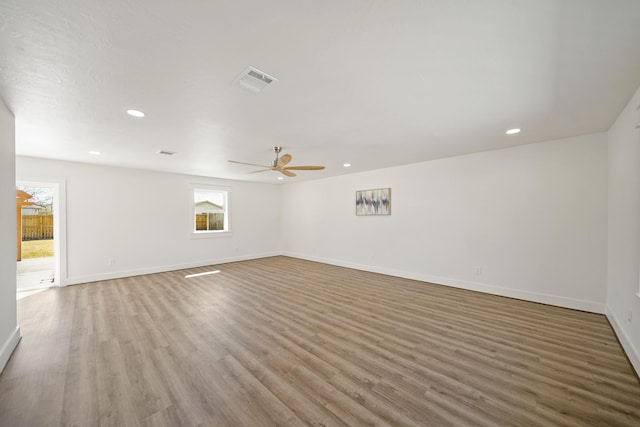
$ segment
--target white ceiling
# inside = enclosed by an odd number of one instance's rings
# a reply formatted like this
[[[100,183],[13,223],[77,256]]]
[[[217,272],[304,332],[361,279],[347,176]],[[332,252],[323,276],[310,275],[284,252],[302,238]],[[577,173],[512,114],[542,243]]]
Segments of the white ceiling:
[[[324,171],[303,171],[283,182],[311,179],[607,130],[640,84],[640,0],[616,0],[218,0],[196,1],[154,0],[0,0],[0,94],[17,118],[16,154],[274,183],[278,173],[247,174],[254,168],[227,163],[229,159],[268,165],[272,159],[271,146],[280,145],[294,157],[291,165],[327,165]],[[250,65],[280,79],[257,95],[231,84]],[[131,118],[124,112],[132,107],[148,114],[142,119]],[[178,152],[172,158],[156,154],[161,148]],[[511,127],[523,128],[520,134],[508,137],[504,132]],[[99,150],[103,155],[91,156],[88,150]]]

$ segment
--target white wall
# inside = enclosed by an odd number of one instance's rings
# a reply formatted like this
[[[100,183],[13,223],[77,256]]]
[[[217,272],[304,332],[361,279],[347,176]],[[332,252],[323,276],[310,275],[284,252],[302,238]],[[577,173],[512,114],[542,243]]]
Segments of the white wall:
[[[16,305],[16,207],[14,202],[15,198],[15,123],[13,115],[0,99],[0,198],[2,202],[0,206],[0,372],[2,371],[12,352],[20,338],[20,332],[17,324]]]
[[[286,185],[283,194],[283,250],[288,255],[324,262],[596,312],[604,312],[606,293],[606,243],[607,209],[606,182],[607,153],[605,133],[517,147],[314,181]],[[392,187],[392,216],[358,217],[354,214],[355,190]]]
[[[62,285],[212,264],[280,254],[280,225],[281,188],[277,185],[250,183],[166,173],[24,157],[17,157],[16,162],[17,180],[56,181],[64,180],[66,188],[66,243],[67,277],[62,279]],[[192,219],[189,208],[191,200],[190,183],[222,185],[231,189],[230,197],[232,236],[203,239],[189,239],[189,232]],[[109,265],[108,260],[113,260],[113,265]]]
[[[638,294],[640,271],[640,129],[634,128],[640,119],[638,108],[640,104],[640,90],[639,88],[608,133],[608,157],[609,161],[608,192],[608,224],[609,236],[608,240],[607,309],[608,318],[616,330],[617,334],[636,370],[640,374],[640,298]]]

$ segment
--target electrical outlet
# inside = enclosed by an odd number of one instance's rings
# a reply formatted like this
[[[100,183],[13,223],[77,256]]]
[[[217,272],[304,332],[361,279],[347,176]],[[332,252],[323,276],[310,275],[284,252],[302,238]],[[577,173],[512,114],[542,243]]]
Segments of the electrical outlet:
[[[481,267],[476,267],[475,269],[475,273],[478,277],[479,276],[483,274],[483,268]]]
[[[632,319],[633,315],[632,311],[629,311],[628,314],[627,318],[628,322],[632,322]]]
[[[109,266],[110,267],[115,265],[115,260],[110,258],[107,261],[107,266]]]

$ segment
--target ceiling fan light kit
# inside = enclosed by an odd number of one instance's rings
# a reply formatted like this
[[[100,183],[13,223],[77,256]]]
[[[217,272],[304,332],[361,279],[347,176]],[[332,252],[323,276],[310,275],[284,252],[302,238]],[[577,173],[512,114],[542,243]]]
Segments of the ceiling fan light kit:
[[[297,175],[291,170],[321,170],[325,168],[325,166],[287,166],[292,159],[292,155],[286,154],[280,155],[282,148],[281,146],[275,146],[271,148],[275,154],[275,158],[272,162],[271,166],[249,163],[229,160],[229,162],[238,164],[261,167],[262,169],[250,172],[248,173],[258,173],[268,171],[277,171],[289,177],[294,177]]]

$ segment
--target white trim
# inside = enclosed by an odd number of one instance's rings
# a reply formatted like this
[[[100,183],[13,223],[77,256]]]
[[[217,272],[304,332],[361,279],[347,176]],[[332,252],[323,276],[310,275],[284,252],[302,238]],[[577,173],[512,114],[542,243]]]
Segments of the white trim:
[[[297,254],[285,253],[282,255],[323,263],[388,275],[453,287],[524,300],[567,308],[590,312],[604,314],[605,305],[601,303],[559,296],[500,287],[487,284],[424,274],[404,271],[381,267],[321,258]]]
[[[189,208],[189,218],[187,223],[190,224],[189,229],[189,238],[192,239],[207,238],[230,237],[232,236],[231,219],[231,197],[232,187],[212,184],[196,183],[189,183],[189,200],[188,204]],[[209,230],[199,231],[195,230],[195,209],[194,192],[197,190],[209,191],[223,193],[224,197],[223,203],[224,215],[224,230]]]
[[[200,239],[232,237],[233,235],[232,231],[216,230],[207,230],[205,231],[196,231],[198,232],[192,231],[189,235],[189,239]]]
[[[636,372],[639,377],[640,375],[640,351],[634,346],[632,342],[621,327],[616,319],[614,314],[610,308],[606,305],[606,316],[623,348],[625,352]]]
[[[2,347],[0,351],[0,374],[3,371],[13,352],[17,346],[21,338],[20,332],[20,328],[18,325],[12,334],[11,334]]]
[[[53,180],[57,184],[56,191],[58,200],[57,207],[54,203],[54,239],[56,259],[56,277],[54,277],[54,285],[61,286],[66,286],[67,270],[67,257],[66,224],[66,180]]]
[[[82,284],[85,283],[129,277],[135,276],[173,271],[199,267],[209,266],[233,262],[244,261],[281,255],[281,252],[269,252],[267,253],[255,254],[251,255],[210,259],[180,264],[176,264],[143,268],[131,270],[126,270],[82,276],[68,278],[66,285]]]

